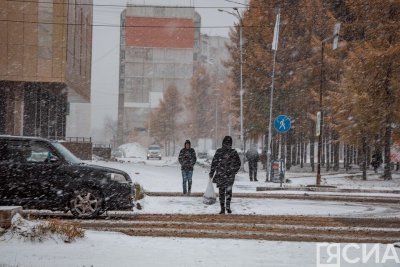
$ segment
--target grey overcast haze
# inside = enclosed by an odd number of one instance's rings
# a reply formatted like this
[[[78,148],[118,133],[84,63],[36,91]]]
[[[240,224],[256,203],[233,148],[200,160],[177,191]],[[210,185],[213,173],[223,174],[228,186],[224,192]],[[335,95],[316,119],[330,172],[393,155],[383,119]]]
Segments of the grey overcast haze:
[[[106,27],[94,26],[93,31],[92,77],[91,96],[92,132],[103,127],[105,117],[117,118],[117,106],[119,58],[119,51],[120,27]],[[93,24],[119,25],[121,13],[127,3],[142,5],[187,6],[199,7],[195,10],[201,15],[202,21],[202,28],[200,32],[211,35],[228,36],[230,28],[237,22],[237,19],[229,14],[218,12],[218,8],[223,7],[228,11],[232,11],[232,7],[240,7],[241,5],[222,0],[171,0],[166,1],[158,0],[139,0],[135,1],[129,0],[93,0],[94,6],[93,12],[94,14]],[[234,2],[243,3],[248,2],[245,0],[239,0]],[[224,28],[206,28],[219,26]]]

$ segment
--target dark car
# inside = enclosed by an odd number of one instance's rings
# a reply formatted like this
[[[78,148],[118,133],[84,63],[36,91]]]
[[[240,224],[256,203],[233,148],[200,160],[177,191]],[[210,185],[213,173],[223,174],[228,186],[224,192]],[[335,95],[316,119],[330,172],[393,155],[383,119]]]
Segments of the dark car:
[[[131,179],[127,173],[114,169],[86,164],[82,162],[60,143],[41,138],[31,137],[0,136],[0,205],[17,205],[32,209],[44,209],[70,211],[76,217],[94,217],[108,210],[132,210],[133,187]]]

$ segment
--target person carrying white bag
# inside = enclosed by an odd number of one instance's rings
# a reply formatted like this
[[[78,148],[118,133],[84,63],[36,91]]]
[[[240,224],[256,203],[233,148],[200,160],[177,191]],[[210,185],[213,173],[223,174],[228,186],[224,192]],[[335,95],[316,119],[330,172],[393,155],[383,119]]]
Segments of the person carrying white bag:
[[[216,203],[216,196],[213,185],[212,180],[213,179],[209,179],[208,183],[207,184],[206,190],[203,196],[203,203],[208,205],[212,205],[212,204]]]
[[[240,169],[241,163],[239,156],[236,150],[232,148],[232,137],[228,136],[225,136],[222,143],[222,147],[217,150],[213,158],[209,175],[213,180],[219,190],[219,199],[221,207],[219,214],[225,214],[225,208],[228,213],[232,213],[230,205],[232,197],[232,189],[236,175]]]

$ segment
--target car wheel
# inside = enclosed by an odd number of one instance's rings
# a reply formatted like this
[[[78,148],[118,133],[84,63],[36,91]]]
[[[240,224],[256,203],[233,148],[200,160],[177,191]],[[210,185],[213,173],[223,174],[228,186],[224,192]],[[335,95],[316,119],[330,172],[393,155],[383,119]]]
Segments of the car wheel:
[[[75,192],[75,195],[70,202],[70,210],[74,217],[81,218],[93,218],[99,215],[99,214],[103,208],[103,199],[99,191],[87,189],[83,189],[83,190]]]
[[[149,157],[147,157],[147,160],[149,160]]]
[[[161,158],[160,156],[159,160],[163,159]]]

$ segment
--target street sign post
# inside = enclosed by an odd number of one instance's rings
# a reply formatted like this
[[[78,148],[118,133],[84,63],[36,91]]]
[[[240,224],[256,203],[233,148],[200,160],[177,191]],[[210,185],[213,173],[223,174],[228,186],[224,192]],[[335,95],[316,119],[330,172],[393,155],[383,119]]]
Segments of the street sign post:
[[[274,124],[274,126],[277,132],[280,133],[284,133],[288,132],[291,128],[291,122],[289,117],[285,115],[280,115],[275,119]]]

